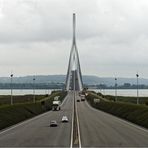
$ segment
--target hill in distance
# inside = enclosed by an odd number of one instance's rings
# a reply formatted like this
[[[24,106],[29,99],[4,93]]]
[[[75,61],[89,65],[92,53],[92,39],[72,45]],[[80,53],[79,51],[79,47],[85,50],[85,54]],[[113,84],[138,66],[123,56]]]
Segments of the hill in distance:
[[[84,75],[83,78],[83,83],[88,85],[105,84],[108,86],[111,86],[115,84],[115,79],[112,77],[99,77],[91,75]],[[66,77],[65,75],[36,75],[35,78],[35,83],[65,83]],[[34,76],[25,76],[21,77],[13,77],[13,83],[33,83],[33,80]],[[118,85],[123,85],[125,83],[135,84],[137,83],[136,78],[117,78],[117,81]],[[0,77],[0,83],[10,83],[10,77]],[[139,79],[139,84],[141,84],[148,85],[148,79],[140,78]]]

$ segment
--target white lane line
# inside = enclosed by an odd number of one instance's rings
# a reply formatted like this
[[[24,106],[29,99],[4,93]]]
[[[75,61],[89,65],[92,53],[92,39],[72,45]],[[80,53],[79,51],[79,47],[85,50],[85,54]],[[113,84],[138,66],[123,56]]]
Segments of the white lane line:
[[[76,114],[77,122],[78,134],[79,144],[79,148],[81,148],[81,142],[80,129],[79,121],[78,117],[77,104],[77,102],[75,106],[76,108]]]
[[[62,107],[67,100],[68,96],[68,93],[64,100],[61,104]]]
[[[74,147],[73,146],[73,128],[74,116],[74,97],[70,99],[73,99],[73,105],[72,116],[72,120],[71,133],[71,137],[70,148]]]
[[[25,121],[19,122],[19,123],[7,128],[8,129],[5,129],[1,131],[0,130],[0,135],[5,133],[18,127],[31,122],[38,119],[43,117],[44,116],[45,116],[50,113],[51,113],[51,111],[47,111],[49,112],[46,112],[40,115],[37,115],[37,116],[30,119],[26,119]],[[64,100],[61,105],[62,107],[63,105],[66,101],[68,97],[66,96]]]
[[[139,130],[141,130],[148,133],[148,130],[146,128],[139,126],[134,123],[131,123],[130,121],[122,119],[119,117],[114,115],[98,109],[96,109],[90,106],[88,102],[86,102],[86,105],[92,110],[96,112],[97,110],[97,112],[101,112],[111,116],[114,118],[116,118],[122,122],[124,122],[124,123],[129,125]]]

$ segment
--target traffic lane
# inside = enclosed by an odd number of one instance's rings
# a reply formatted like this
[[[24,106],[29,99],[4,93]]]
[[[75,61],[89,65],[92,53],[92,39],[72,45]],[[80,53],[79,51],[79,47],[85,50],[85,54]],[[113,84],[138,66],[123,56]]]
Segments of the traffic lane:
[[[37,146],[41,144],[41,146],[50,144],[54,143],[55,139],[54,141],[53,138],[58,138],[53,134],[59,132],[60,133],[61,130],[57,130],[62,128],[61,127],[60,125],[56,130],[56,128],[54,129],[50,128],[49,125],[50,120],[54,119],[59,120],[60,120],[61,117],[59,116],[62,115],[58,113],[61,113],[57,111],[54,112],[51,112],[43,117],[35,121],[31,122],[30,123],[25,125],[21,127],[21,130],[18,126],[18,129],[13,129],[13,131],[9,131],[9,132],[4,134],[6,135],[4,136],[1,135],[0,141],[0,145],[2,146],[6,145],[7,146]],[[64,111],[68,109],[67,104],[71,103],[69,102],[71,101],[67,98],[65,105],[61,108],[63,108],[61,112],[66,112]],[[50,135],[52,135],[51,139],[50,136]],[[48,137],[49,137],[49,139],[45,138]],[[57,134],[59,135],[61,134]],[[50,141],[52,142],[49,142]]]
[[[68,103],[69,105],[63,108],[62,106],[62,110],[60,112],[58,111],[53,111],[52,116],[50,116],[49,121],[50,122],[52,120],[56,120],[58,123],[58,127],[50,127],[50,125],[49,124],[42,128],[40,134],[36,134],[34,138],[33,139],[29,139],[29,142],[28,139],[21,144],[21,146],[38,146],[59,147],[66,147],[70,145],[70,139],[71,123],[71,119],[69,106],[70,104]],[[69,118],[69,123],[65,123],[65,124],[61,122],[61,119],[63,115],[67,115]],[[34,136],[34,135],[35,134],[31,135]],[[44,125],[46,124],[45,122]],[[37,144],[36,142],[37,140]],[[28,144],[26,144],[27,142]]]
[[[80,126],[81,139],[82,147],[86,147],[90,146],[95,147],[102,147],[106,146],[111,147],[119,147],[123,146],[132,147],[147,147],[148,145],[148,131],[142,130],[140,128],[136,128],[135,125],[129,124],[128,123],[128,122],[122,120],[116,117],[111,115],[92,108],[86,103],[88,102],[77,102],[78,111]]]
[[[17,127],[2,134],[0,134],[0,145],[1,147],[8,146],[51,146],[69,146],[70,144],[70,138],[71,124],[72,104],[72,94],[68,94],[67,98],[65,98],[66,100],[62,107],[61,111],[51,111],[40,118],[37,119]],[[69,119],[69,123],[67,124],[65,124],[61,123],[61,119],[63,115],[67,115]],[[50,127],[50,121],[53,120],[57,120],[59,125],[57,126],[59,127]]]

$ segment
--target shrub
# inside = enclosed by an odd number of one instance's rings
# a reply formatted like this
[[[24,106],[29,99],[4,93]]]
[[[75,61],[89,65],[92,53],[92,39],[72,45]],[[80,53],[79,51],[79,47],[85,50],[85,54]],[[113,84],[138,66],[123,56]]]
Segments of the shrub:
[[[89,94],[86,98],[91,106],[96,107],[94,108],[99,109],[111,114],[112,114],[121,118],[125,119],[134,123],[145,127],[148,128],[148,107],[143,105],[139,105],[128,103],[115,102],[107,101],[103,101],[103,100],[96,104],[95,104],[93,100],[94,96],[93,94]]]
[[[21,104],[9,105],[1,106],[0,109],[0,130],[4,128],[8,127],[15,124],[19,122],[35,116],[45,112],[45,111],[50,110],[52,106],[52,102],[55,96],[60,96],[60,100],[62,101],[65,97],[67,93],[65,92],[58,91],[51,94],[48,99],[39,101],[35,103],[29,103]]]
[[[148,101],[146,101],[145,104],[148,105]]]

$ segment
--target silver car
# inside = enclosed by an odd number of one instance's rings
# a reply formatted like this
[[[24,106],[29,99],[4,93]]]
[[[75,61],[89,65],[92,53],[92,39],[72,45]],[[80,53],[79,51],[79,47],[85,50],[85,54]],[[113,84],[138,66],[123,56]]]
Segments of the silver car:
[[[67,116],[63,116],[62,118],[62,122],[68,122],[68,117]]]
[[[56,120],[52,120],[51,122],[50,120],[50,127],[54,127],[58,126],[57,121]]]

